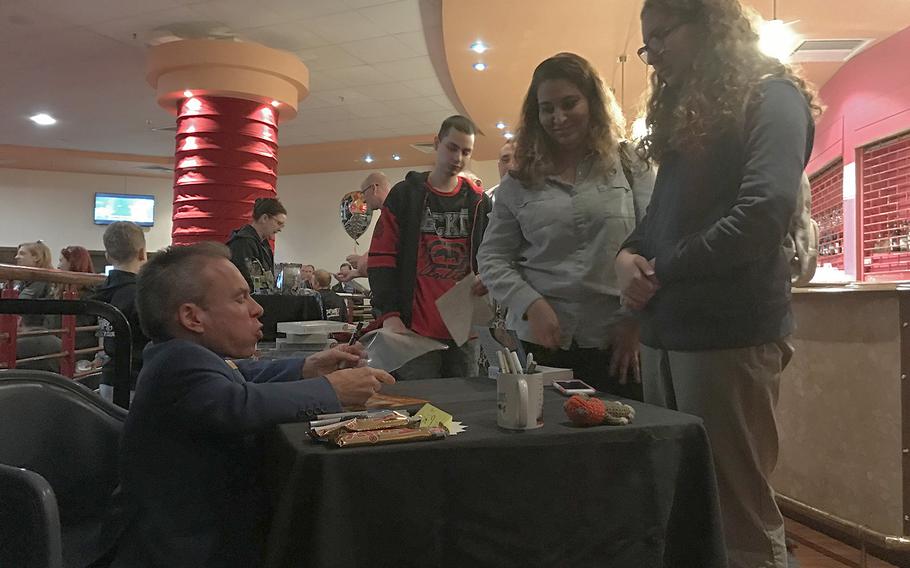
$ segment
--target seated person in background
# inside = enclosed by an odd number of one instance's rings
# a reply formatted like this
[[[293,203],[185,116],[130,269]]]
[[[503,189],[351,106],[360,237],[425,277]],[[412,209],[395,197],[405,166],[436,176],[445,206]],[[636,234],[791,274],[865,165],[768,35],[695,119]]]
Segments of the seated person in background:
[[[269,502],[262,483],[263,434],[280,423],[309,420],[320,413],[341,411],[342,405],[361,405],[392,378],[387,372],[358,366],[363,354],[361,346],[344,346],[299,359],[262,362],[225,360],[251,357],[261,334],[261,307],[250,297],[249,288],[223,244],[203,243],[167,248],[144,265],[138,277],[137,301],[142,328],[154,343],[147,347],[134,399],[124,429],[121,447],[121,483],[130,516],[112,567],[253,567],[259,565],[269,512]],[[338,370],[343,365],[355,367]]]
[[[316,289],[316,285],[315,274],[316,270],[314,265],[308,264],[301,267],[301,285],[306,288],[314,290]]]
[[[66,271],[94,274],[95,270],[88,250],[81,246],[68,246],[61,250],[57,268]],[[98,339],[93,331],[83,331],[76,334],[75,349],[82,349],[98,347]],[[92,287],[88,285],[69,285],[75,288],[78,299],[88,299],[93,293]],[[90,315],[78,315],[76,319],[76,326],[94,326],[97,322],[97,317]],[[54,297],[60,299],[64,298],[62,283],[54,286],[55,290]],[[58,328],[63,324],[59,316],[54,316],[53,321],[48,323],[49,327]],[[81,359],[87,357],[83,355]]]
[[[319,268],[315,273],[316,291],[320,294],[323,308],[323,319],[333,321],[348,322],[347,313],[346,301],[330,288],[331,280],[331,274],[327,271]]]
[[[50,248],[42,241],[32,242],[19,244],[15,259],[17,266],[52,269],[52,257]],[[36,280],[37,281],[18,281],[15,286],[19,293],[19,299],[44,299],[50,297],[52,293],[50,283]]]
[[[361,284],[353,280],[354,276],[351,275],[353,268],[349,262],[345,262],[340,265],[339,271],[336,275],[338,283],[332,287],[333,291],[341,293],[358,294],[369,296],[370,290],[365,287]]]
[[[270,271],[274,274],[274,256],[269,240],[284,228],[287,218],[287,211],[278,199],[272,198],[257,198],[254,203],[252,214],[252,222],[232,232],[227,242],[231,255],[231,260],[240,271],[250,288],[253,289],[253,282],[249,267],[258,262],[263,271]]]
[[[143,363],[143,349],[150,340],[141,329],[136,302],[136,278],[140,268],[147,261],[145,236],[142,229],[133,222],[119,221],[108,226],[103,235],[106,257],[113,267],[103,284],[99,287],[93,299],[108,303],[119,309],[128,320],[131,330],[132,353],[130,375],[131,390],[135,390],[136,380]],[[100,391],[101,397],[112,401],[115,381],[113,362],[116,348],[113,329],[110,323],[101,318],[99,334],[103,339],[105,353],[111,358],[103,364]]]

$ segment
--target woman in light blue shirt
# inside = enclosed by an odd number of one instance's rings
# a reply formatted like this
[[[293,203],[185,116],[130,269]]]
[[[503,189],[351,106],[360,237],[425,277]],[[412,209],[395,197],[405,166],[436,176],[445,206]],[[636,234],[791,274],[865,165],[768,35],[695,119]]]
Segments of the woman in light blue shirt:
[[[653,172],[636,158],[633,151],[622,142],[625,121],[615,100],[589,62],[574,54],[562,53],[543,61],[535,71],[524,102],[515,153],[518,166],[503,178],[478,257],[481,278],[496,299],[508,308],[507,322],[541,364],[573,368],[577,377],[602,390],[641,399],[641,388],[638,382],[638,335],[636,322],[616,316],[620,299],[612,262],[621,244],[644,214],[653,186]]]

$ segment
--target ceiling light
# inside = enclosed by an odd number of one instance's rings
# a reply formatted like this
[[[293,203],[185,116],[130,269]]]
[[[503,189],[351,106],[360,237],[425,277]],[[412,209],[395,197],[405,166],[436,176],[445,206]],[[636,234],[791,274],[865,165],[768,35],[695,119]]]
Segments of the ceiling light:
[[[503,136],[504,136],[505,139],[510,140],[514,137],[514,134],[510,132],[505,132]]]
[[[187,100],[185,104],[185,108],[190,111],[195,112],[201,110],[203,105],[201,100],[195,97]]]
[[[276,108],[280,106],[280,101],[274,100],[272,102],[271,100],[271,105]]]
[[[368,163],[368,164],[373,162],[375,160],[374,159],[371,154],[366,154],[363,159],[364,162]]]
[[[395,161],[399,161],[401,160],[401,156],[398,154],[392,154],[392,159]]]
[[[30,117],[30,120],[39,125],[46,126],[55,124],[57,122],[55,118],[48,114],[44,113],[40,113]]]
[[[183,95],[185,98],[189,98],[193,97],[193,95],[192,91],[188,90],[183,91]]]
[[[506,124],[504,122],[500,121],[496,123],[496,128],[500,130],[502,130],[506,128]]]
[[[477,71],[482,71],[486,70],[487,66],[484,62],[478,62],[473,65],[473,68]]]
[[[790,56],[796,48],[799,43],[799,39],[797,35],[793,30],[791,26],[794,22],[786,23],[781,20],[776,19],[768,21],[761,22],[759,33],[759,48],[764,54],[777,59],[785,63],[789,61]]]
[[[489,47],[482,41],[478,40],[473,43],[469,48],[476,53],[481,54],[485,52]]]

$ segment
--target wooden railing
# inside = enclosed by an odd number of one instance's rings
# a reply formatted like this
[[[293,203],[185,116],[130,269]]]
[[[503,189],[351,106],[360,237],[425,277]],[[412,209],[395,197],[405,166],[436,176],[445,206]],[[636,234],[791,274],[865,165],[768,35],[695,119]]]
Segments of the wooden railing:
[[[0,317],[0,368],[12,369],[21,364],[53,359],[59,359],[60,374],[76,379],[81,379],[100,372],[96,369],[80,372],[76,370],[77,356],[84,355],[92,356],[103,349],[99,346],[76,350],[76,336],[78,332],[97,331],[98,325],[76,326],[76,315],[62,315],[60,327],[49,329],[39,329],[19,330],[19,319],[18,315],[2,313]],[[92,287],[104,282],[104,275],[0,264],[0,282],[3,286],[1,299],[17,299],[19,294],[14,287],[14,281],[42,281],[57,284],[60,288],[59,300],[77,300],[79,287]],[[16,345],[19,338],[46,336],[49,335],[60,336],[62,346],[59,352],[44,354],[21,359],[16,359]]]

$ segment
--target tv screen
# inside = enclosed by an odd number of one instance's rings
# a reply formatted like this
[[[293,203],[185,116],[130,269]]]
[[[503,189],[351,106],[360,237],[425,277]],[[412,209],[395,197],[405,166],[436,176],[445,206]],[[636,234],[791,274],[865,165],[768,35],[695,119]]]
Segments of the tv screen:
[[[150,195],[116,194],[106,193],[95,193],[94,220],[95,224],[110,224],[117,221],[131,221],[141,226],[152,226],[154,222],[154,196]]]

